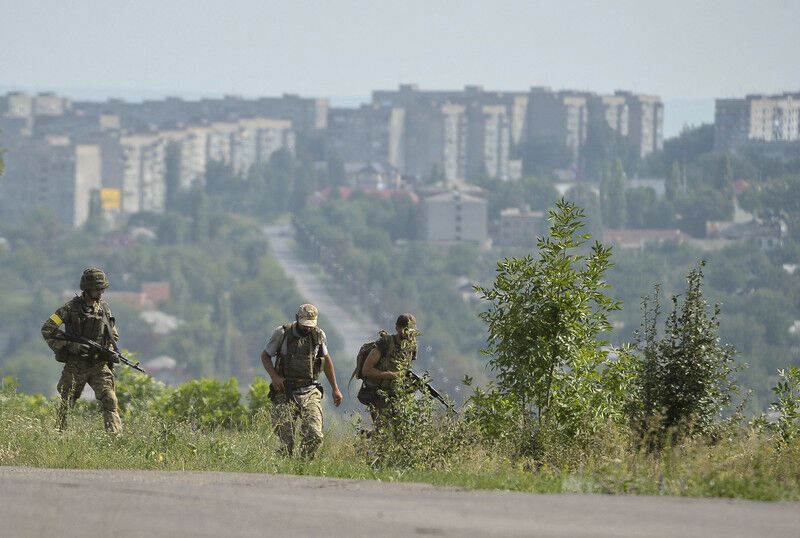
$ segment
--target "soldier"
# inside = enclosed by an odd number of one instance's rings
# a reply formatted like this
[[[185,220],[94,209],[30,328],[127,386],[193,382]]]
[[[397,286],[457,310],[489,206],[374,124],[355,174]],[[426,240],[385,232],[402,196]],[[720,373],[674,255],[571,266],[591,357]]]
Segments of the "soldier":
[[[100,356],[87,345],[66,341],[58,337],[59,327],[63,324],[67,333],[88,339],[110,349],[119,338],[115,324],[115,320],[107,303],[101,300],[102,294],[110,286],[105,274],[100,268],[89,268],[83,272],[80,282],[81,295],[75,297],[59,309],[44,322],[41,331],[46,342],[55,353],[57,361],[65,363],[57,388],[62,400],[58,413],[58,429],[65,430],[68,412],[82,393],[84,387],[88,382],[102,406],[105,427],[110,433],[119,434],[122,428],[115,391],[113,365],[117,360]]]
[[[395,329],[396,333],[392,335],[382,332],[381,337],[367,356],[361,369],[361,376],[364,381],[360,395],[369,405],[374,424],[378,427],[381,417],[385,411],[391,412],[390,399],[398,393],[402,388],[412,363],[417,357],[417,329],[415,317],[409,313],[404,313],[397,317]]]
[[[295,423],[300,418],[302,440],[300,449],[301,455],[312,458],[323,440],[323,421],[321,403],[323,392],[322,385],[317,381],[320,370],[324,371],[332,390],[334,405],[339,406],[343,398],[337,383],[333,362],[328,351],[325,332],[317,326],[318,310],[313,304],[302,304],[297,312],[295,322],[278,327],[273,333],[260,358],[271,379],[270,394],[273,404],[272,417],[276,432],[287,454],[293,454]],[[273,366],[272,357],[277,357]]]

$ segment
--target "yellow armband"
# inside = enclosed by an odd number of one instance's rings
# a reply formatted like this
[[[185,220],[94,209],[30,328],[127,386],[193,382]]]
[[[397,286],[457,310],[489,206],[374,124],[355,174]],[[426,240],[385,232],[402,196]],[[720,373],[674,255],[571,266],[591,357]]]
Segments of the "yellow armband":
[[[51,320],[58,326],[62,325],[63,321],[58,315],[59,314],[55,313],[49,318]]]

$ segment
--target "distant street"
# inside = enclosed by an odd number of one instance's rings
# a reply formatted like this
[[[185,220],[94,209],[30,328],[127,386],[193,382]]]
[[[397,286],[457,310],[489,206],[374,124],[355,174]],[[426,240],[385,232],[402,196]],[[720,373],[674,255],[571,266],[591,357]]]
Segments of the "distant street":
[[[356,355],[362,344],[377,337],[378,324],[367,315],[359,311],[355,302],[350,310],[343,308],[338,300],[334,299],[321,281],[299,257],[293,249],[293,230],[289,224],[267,226],[263,228],[273,252],[282,268],[289,278],[294,280],[297,291],[303,299],[316,305],[321,313],[332,326],[322,326],[327,331],[336,331],[343,339],[344,353],[333,357],[337,370],[337,374],[343,393],[347,388],[347,382],[353,369]],[[343,405],[349,408],[360,405],[353,399],[358,385],[354,382],[351,386],[353,397],[348,400],[347,395]]]
[[[679,537],[728,538],[762,536],[771,538],[800,536],[800,503],[769,503],[723,500],[595,495],[536,495],[491,491],[467,491],[416,484],[403,484],[278,475],[223,473],[33,469],[0,467],[0,515],[3,537],[168,537],[287,536],[345,537],[366,536],[395,537],[418,535],[445,536],[626,537]]]
[[[327,330],[335,330],[344,340],[345,361],[351,367],[356,354],[363,343],[376,337],[378,326],[367,314],[357,311],[357,307],[348,310],[340,306],[339,301],[334,299],[321,281],[299,257],[293,249],[293,234],[290,224],[263,227],[271,248],[287,276],[294,281],[298,292],[305,300],[314,303],[333,326],[323,328]]]

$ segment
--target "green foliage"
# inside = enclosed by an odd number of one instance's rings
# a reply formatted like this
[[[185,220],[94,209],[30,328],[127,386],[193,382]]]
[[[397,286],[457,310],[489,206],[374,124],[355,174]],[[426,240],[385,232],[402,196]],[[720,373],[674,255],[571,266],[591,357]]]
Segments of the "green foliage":
[[[531,138],[520,148],[523,164],[523,170],[526,175],[548,174],[556,169],[563,169],[568,167],[574,162],[574,157],[569,147],[561,140],[559,140],[555,137],[542,137],[538,138]]]
[[[452,468],[453,463],[469,448],[471,442],[467,433],[469,426],[467,422],[456,416],[450,415],[441,410],[438,402],[428,397],[416,398],[416,392],[424,394],[424,383],[428,381],[425,377],[418,385],[408,379],[402,388],[398,389],[392,398],[388,398],[388,406],[379,412],[376,418],[373,431],[366,441],[367,453],[373,456],[373,466],[409,469],[422,469],[431,470]]]
[[[754,212],[767,221],[773,223],[780,219],[787,223],[790,236],[794,241],[800,241],[800,174],[771,179],[763,184],[755,186],[744,193],[742,197],[742,206],[746,209]]]
[[[519,441],[519,425],[523,423],[522,407],[516,402],[512,393],[500,391],[494,382],[489,382],[485,388],[479,386],[475,387],[467,405],[464,410],[465,417],[476,424],[483,437],[485,443],[509,442],[513,443]],[[463,383],[467,386],[472,386],[472,381],[467,377]]]
[[[635,173],[640,163],[640,158],[638,149],[632,142],[630,138],[621,135],[610,127],[606,121],[590,121],[588,126],[586,142],[582,147],[580,157],[584,171],[589,178],[598,179],[605,175],[607,166],[613,163],[620,163],[629,174]]]
[[[488,210],[490,219],[499,219],[500,211],[505,208],[527,206],[534,210],[545,210],[551,207],[558,200],[558,192],[551,181],[538,177],[526,176],[514,181],[484,178],[474,182],[488,192]]]
[[[202,379],[189,381],[178,387],[175,391],[168,394],[161,408],[161,413],[166,420],[174,422],[188,422],[193,428],[208,429],[241,427],[246,421],[246,411],[240,403],[240,395],[236,378],[232,378],[223,383],[213,379]]]
[[[180,417],[174,420],[164,416],[155,404],[140,405],[141,411],[125,415],[123,435],[111,438],[103,430],[98,411],[78,403],[66,432],[55,433],[55,401],[19,393],[6,379],[0,387],[0,465],[31,466],[51,468],[189,470],[316,475],[356,479],[420,482],[474,489],[498,489],[547,493],[601,493],[732,497],[749,499],[800,501],[800,443],[798,439],[776,445],[773,437],[748,428],[730,428],[714,445],[697,438],[652,454],[632,450],[626,430],[613,422],[594,436],[592,443],[575,450],[561,437],[552,438],[560,443],[548,445],[545,455],[535,461],[519,454],[512,443],[484,438],[473,419],[439,414],[425,402],[406,401],[404,405],[412,411],[405,423],[420,428],[415,432],[404,426],[397,439],[390,431],[367,440],[346,424],[337,424],[328,429],[320,454],[312,460],[281,456],[267,413],[229,428],[198,429]],[[397,445],[398,438],[411,444],[406,448]]]
[[[624,378],[616,374],[600,336],[611,328],[608,318],[609,313],[621,309],[621,304],[606,295],[605,273],[610,267],[611,250],[597,241],[585,255],[582,249],[591,236],[582,232],[585,214],[575,203],[562,200],[549,215],[551,223],[550,234],[538,241],[538,257],[507,258],[497,264],[497,275],[492,288],[476,287],[481,296],[493,305],[480,316],[488,324],[489,336],[485,353],[492,355],[488,365],[497,377],[498,390],[518,406],[522,418],[536,417],[540,424],[554,425],[570,436],[593,432],[608,420],[618,416],[623,400],[614,400],[625,391],[622,385],[609,392],[609,386]]]
[[[255,417],[258,413],[263,413],[269,410],[271,406],[271,400],[269,399],[270,383],[264,377],[256,377],[250,385],[248,392],[248,411],[250,416]]]
[[[643,302],[643,321],[639,336],[642,347],[642,357],[634,385],[635,389],[631,412],[635,425],[651,446],[662,446],[667,435],[679,437],[695,434],[709,434],[729,404],[736,385],[733,379],[735,350],[731,346],[720,343],[718,336],[720,312],[719,304],[715,306],[711,315],[702,290],[703,280],[702,263],[687,275],[687,289],[681,305],[677,295],[672,296],[672,310],[666,319],[663,338],[659,336],[660,303],[658,287],[654,298],[645,298]]]
[[[606,227],[619,229],[623,227],[627,221],[626,212],[626,200],[625,195],[626,183],[626,179],[622,164],[618,159],[611,169],[604,174],[601,192],[601,202],[603,223]]]
[[[161,401],[172,391],[163,383],[150,376],[130,368],[122,367],[115,371],[115,390],[118,400],[119,410],[126,415],[140,413],[156,408]],[[131,355],[126,354],[131,361],[135,359]]]
[[[772,404],[772,409],[779,414],[777,426],[777,431],[782,442],[787,444],[800,437],[800,368],[796,367],[778,370],[779,378],[779,383],[772,389],[778,400]]]

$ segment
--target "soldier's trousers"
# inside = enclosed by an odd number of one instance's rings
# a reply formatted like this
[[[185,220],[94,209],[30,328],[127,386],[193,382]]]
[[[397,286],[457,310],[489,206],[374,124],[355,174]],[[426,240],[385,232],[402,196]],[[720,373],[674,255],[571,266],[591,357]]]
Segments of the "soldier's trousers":
[[[286,453],[291,456],[294,451],[296,423],[299,421],[301,439],[300,454],[305,457],[313,457],[321,445],[323,438],[323,421],[321,404],[322,396],[320,389],[315,388],[305,393],[296,393],[287,400],[287,393],[276,393],[271,413],[274,429],[281,442]]]
[[[80,396],[86,384],[88,383],[102,407],[105,428],[112,433],[120,433],[122,429],[121,421],[118,410],[118,405],[113,374],[110,368],[104,363],[89,365],[83,364],[79,361],[71,361],[66,363],[57,386],[61,399],[58,414],[58,428],[63,431],[66,427],[67,417],[70,410]]]

